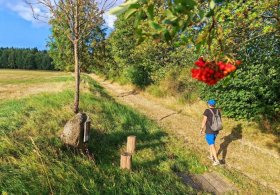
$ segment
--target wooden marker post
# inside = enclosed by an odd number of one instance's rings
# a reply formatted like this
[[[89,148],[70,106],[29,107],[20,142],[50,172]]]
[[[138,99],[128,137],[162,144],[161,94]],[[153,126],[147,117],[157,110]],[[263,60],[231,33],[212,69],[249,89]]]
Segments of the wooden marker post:
[[[136,136],[128,136],[127,139],[127,152],[131,154],[133,154],[135,152],[136,140]]]
[[[131,170],[131,166],[132,156],[130,153],[124,152],[126,153],[121,154],[120,167],[122,169],[126,169]]]

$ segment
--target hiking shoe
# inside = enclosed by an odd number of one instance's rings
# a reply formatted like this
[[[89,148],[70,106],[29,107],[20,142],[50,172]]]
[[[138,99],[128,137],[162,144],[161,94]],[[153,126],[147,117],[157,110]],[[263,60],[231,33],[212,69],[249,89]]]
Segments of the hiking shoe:
[[[213,161],[215,161],[213,156],[208,156],[207,158]]]
[[[214,161],[213,163],[213,167],[214,166],[220,165],[220,162],[218,161]]]

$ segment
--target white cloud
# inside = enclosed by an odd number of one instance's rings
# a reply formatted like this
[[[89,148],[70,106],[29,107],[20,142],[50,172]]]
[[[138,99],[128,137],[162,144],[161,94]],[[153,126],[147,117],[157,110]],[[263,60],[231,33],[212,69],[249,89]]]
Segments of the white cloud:
[[[103,16],[104,20],[105,20],[106,24],[108,27],[113,29],[114,27],[114,23],[117,18],[116,16],[112,15],[107,12],[105,12]]]
[[[0,7],[3,7],[12,11],[16,13],[22,18],[27,21],[31,22],[36,26],[42,26],[47,25],[48,17],[49,19],[50,15],[43,7],[37,6],[36,5],[33,9],[33,13],[29,5],[28,5],[22,0],[0,0]],[[105,19],[106,25],[110,28],[114,28],[114,23],[117,18],[116,16],[109,14],[107,10],[103,15],[104,21]],[[125,0],[116,0],[116,1],[113,7],[118,5],[124,1]],[[34,14],[35,14],[35,16],[39,17],[40,21],[34,18]],[[42,23],[41,19],[42,20],[44,21]],[[55,0],[51,0],[52,2]]]
[[[117,18],[115,15],[111,15],[109,12],[109,10],[106,10],[104,14],[103,13],[103,17],[107,26],[112,29],[114,28],[114,24]],[[113,4],[108,3],[109,6],[108,7],[109,9],[113,9],[112,8],[119,5],[125,1],[126,0],[111,0],[113,1],[108,1],[112,3]],[[101,1],[103,0],[99,0]]]
[[[15,12],[21,17],[25,20],[31,22],[36,25],[46,25],[49,17],[49,14],[45,12],[39,7],[33,7],[33,11],[30,6],[23,2],[18,2],[15,4],[8,3],[7,6],[9,9]],[[38,19],[36,19],[34,17],[35,15]]]
[[[7,9],[16,13],[22,18],[27,21],[32,22],[33,25],[38,27],[47,25],[47,23],[49,15],[46,11],[41,8],[37,6],[33,8],[33,12],[30,6],[23,1],[21,0],[0,0],[0,7]],[[39,20],[35,19],[34,16],[34,14],[39,17],[41,19]]]

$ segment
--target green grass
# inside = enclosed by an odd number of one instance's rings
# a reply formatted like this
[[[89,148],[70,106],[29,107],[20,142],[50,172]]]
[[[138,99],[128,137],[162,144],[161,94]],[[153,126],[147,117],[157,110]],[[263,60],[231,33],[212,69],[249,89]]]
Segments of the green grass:
[[[48,194],[52,192],[56,194],[197,194],[192,188],[185,186],[175,174],[175,172],[201,173],[207,170],[207,167],[201,164],[197,155],[186,148],[182,140],[169,136],[153,122],[136,112],[132,109],[117,103],[104,92],[102,88],[88,78],[84,78],[89,82],[90,92],[83,92],[81,98],[81,110],[87,112],[90,116],[92,121],[91,136],[89,143],[89,148],[94,154],[96,164],[94,164],[84,156],[64,147],[60,140],[59,135],[65,124],[73,115],[72,111],[73,91],[66,91],[55,93],[45,93],[17,100],[7,100],[0,102],[0,189],[10,194]],[[132,134],[137,136],[137,151],[133,158],[133,172],[123,171],[119,169],[120,152],[124,150],[127,136]]]
[[[45,83],[60,82],[73,81],[73,78],[69,76],[57,76],[59,77],[42,78],[23,78],[23,79],[19,81],[20,80],[9,80],[1,81],[0,79],[0,84],[32,84]]]
[[[15,70],[5,70],[5,69],[0,71],[0,84],[2,85],[27,84],[32,84],[47,83],[60,82],[73,81],[73,77],[69,74],[68,73],[64,73],[48,71],[35,71]]]

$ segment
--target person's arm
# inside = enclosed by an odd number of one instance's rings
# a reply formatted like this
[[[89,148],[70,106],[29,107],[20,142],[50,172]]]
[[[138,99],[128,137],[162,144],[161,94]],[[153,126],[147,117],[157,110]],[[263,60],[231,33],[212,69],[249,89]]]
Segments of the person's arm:
[[[203,118],[201,126],[200,132],[202,135],[203,130],[205,127],[207,120],[207,116],[204,115]]]

